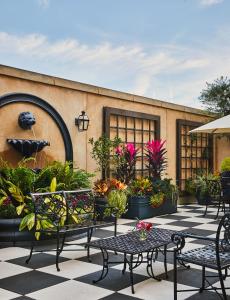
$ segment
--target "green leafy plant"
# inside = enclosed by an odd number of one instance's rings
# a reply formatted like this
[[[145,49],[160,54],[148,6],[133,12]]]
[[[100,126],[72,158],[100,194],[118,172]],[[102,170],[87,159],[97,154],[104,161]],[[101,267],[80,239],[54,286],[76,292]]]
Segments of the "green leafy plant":
[[[221,165],[221,172],[223,172],[230,171],[230,157],[226,157],[222,160]]]
[[[160,193],[157,193],[151,196],[150,199],[150,205],[155,208],[160,207],[164,202],[165,198],[165,194],[162,192],[158,192]]]
[[[226,77],[221,76],[221,77],[217,79],[212,83],[207,83],[206,81],[206,88],[202,90],[201,94],[199,98],[202,103],[203,104],[204,104],[208,111],[219,114],[219,116],[224,116],[230,114],[230,80]]]
[[[129,187],[130,193],[132,195],[144,196],[147,195],[151,194],[152,190],[152,185],[151,181],[147,178],[141,178],[143,177],[139,178],[138,178],[132,181]]]
[[[45,191],[49,189],[50,184],[51,180],[55,177],[57,181],[57,190],[73,190],[81,188],[86,188],[90,187],[91,183],[90,179],[95,175],[79,169],[73,169],[71,163],[69,162],[62,163],[57,161],[55,161],[49,164],[40,171],[35,182],[35,190],[40,191]]]
[[[108,206],[115,209],[112,209],[112,213],[118,218],[122,216],[126,211],[127,201],[127,196],[124,190],[113,190],[111,191],[110,191],[107,197],[108,201]],[[109,208],[105,210],[105,215],[109,216],[111,213],[111,208],[110,210]]]
[[[112,140],[104,135],[103,135],[96,140],[92,138],[89,139],[89,142],[92,146],[92,150],[91,155],[92,157],[96,162],[98,166],[98,170],[104,172],[104,177],[107,178],[108,176],[108,170],[112,161],[112,151],[121,143],[121,139],[117,137],[116,137]]]

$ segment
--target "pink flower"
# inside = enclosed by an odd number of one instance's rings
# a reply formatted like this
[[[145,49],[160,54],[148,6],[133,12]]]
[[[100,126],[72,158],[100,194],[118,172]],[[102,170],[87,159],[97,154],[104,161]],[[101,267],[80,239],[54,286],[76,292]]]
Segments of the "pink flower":
[[[140,230],[144,230],[149,231],[152,227],[152,223],[148,222],[140,221],[136,224],[136,229]]]
[[[130,156],[130,160],[134,160],[133,159],[137,152],[138,151],[135,147],[133,143],[127,143],[125,147],[126,147],[126,151],[128,152]]]
[[[122,148],[119,146],[115,148],[115,154],[118,154],[116,155],[121,156],[123,153]]]

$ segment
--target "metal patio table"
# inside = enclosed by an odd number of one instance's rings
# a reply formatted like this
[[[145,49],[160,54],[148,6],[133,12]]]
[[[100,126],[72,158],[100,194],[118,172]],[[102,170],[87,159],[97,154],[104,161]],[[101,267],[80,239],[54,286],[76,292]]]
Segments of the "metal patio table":
[[[124,254],[124,260],[120,262],[125,264],[124,265],[122,272],[124,274],[128,265],[130,274],[131,288],[133,294],[134,294],[133,271],[138,266],[142,263],[146,263],[148,265],[146,267],[148,275],[158,281],[162,280],[154,276],[153,267],[153,263],[157,258],[159,251],[164,255],[164,265],[166,277],[167,279],[167,246],[172,242],[171,239],[172,234],[175,234],[177,231],[170,230],[157,228],[153,228],[148,232],[148,236],[146,240],[142,241],[140,240],[138,231],[129,232],[129,233],[113,237],[95,240],[90,242],[89,246],[94,248],[98,248],[101,250],[103,259],[103,267],[101,275],[98,279],[93,281],[95,283],[99,282],[107,276],[109,267],[109,264],[120,263],[118,262],[109,261],[109,251],[119,252]],[[143,253],[146,253],[146,258],[144,259]]]

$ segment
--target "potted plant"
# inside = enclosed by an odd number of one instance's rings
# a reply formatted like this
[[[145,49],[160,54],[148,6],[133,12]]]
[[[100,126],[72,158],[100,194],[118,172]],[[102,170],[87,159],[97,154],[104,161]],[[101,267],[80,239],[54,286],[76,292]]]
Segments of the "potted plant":
[[[122,144],[115,148],[114,162],[116,167],[115,168],[114,176],[119,180],[124,183],[128,185],[134,178],[135,176],[135,167],[137,159],[138,151],[138,150],[133,143],[128,143],[126,144]]]
[[[230,199],[230,157],[225,157],[227,158],[224,158],[221,164],[221,183],[223,192],[223,196],[227,198],[225,199],[228,200]]]
[[[215,184],[216,181],[219,181],[219,176],[215,175],[211,173],[207,173],[209,174],[205,174],[197,175],[197,176],[193,181],[193,185],[195,189],[195,196],[199,205],[210,205],[215,198],[219,196],[220,193],[218,184]]]
[[[161,178],[163,173],[166,169],[167,165],[167,161],[166,156],[167,151],[165,147],[165,140],[154,140],[147,142],[145,147],[147,159],[147,165],[152,183],[152,195],[150,203],[152,207],[152,216],[158,215],[167,214],[176,212],[177,208],[177,202],[178,196],[177,187],[172,184],[170,179],[164,178],[166,179]]]
[[[127,191],[126,193],[127,185],[115,179],[111,179],[110,182],[110,186],[109,191],[107,195],[107,199],[108,201],[107,203],[109,208],[105,210],[105,216],[111,216],[111,214],[117,218],[121,217],[126,211],[127,209]]]
[[[147,178],[138,178],[134,180],[130,184],[129,188],[128,205],[128,209],[126,214],[125,215],[126,218],[137,219],[143,219],[152,217],[152,210],[150,206],[149,201],[152,190],[152,185],[151,181]]]
[[[177,211],[178,191],[177,186],[176,186],[171,183],[172,179],[165,178],[163,179],[156,179],[153,184],[152,189],[152,195],[150,198],[150,204],[152,208],[152,215],[155,216],[167,214],[174,213]]]
[[[112,153],[115,148],[121,143],[121,139],[117,137],[116,137],[112,140],[106,136],[104,135],[103,135],[96,140],[92,138],[89,139],[89,142],[92,146],[92,150],[91,155],[92,157],[96,162],[98,166],[98,171],[101,171],[103,179],[107,179],[109,176],[109,168],[111,167],[112,159]]]
[[[35,172],[26,165],[33,159],[23,159],[16,167],[12,167],[6,162],[0,159],[0,241],[29,240],[32,235],[28,230],[33,229],[34,223],[33,203],[29,193],[34,192],[42,192],[49,191],[54,185],[54,177],[55,179],[55,190],[67,190],[90,187],[90,179],[93,175],[81,170],[75,170],[70,167],[70,163],[53,162],[45,167],[39,172]]]

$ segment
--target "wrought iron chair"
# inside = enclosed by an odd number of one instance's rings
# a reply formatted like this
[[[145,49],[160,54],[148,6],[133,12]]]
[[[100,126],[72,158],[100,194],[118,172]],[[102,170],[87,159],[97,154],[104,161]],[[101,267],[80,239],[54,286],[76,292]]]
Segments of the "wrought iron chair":
[[[210,205],[214,205],[218,207],[217,213],[215,219],[219,218],[218,217],[221,206],[221,204],[223,204],[221,183],[220,182],[219,180],[207,180],[208,192],[206,196],[206,206],[204,214],[204,216],[206,216],[209,204]],[[224,204],[223,207],[224,209]]]
[[[39,241],[40,236],[49,235],[56,237],[56,265],[57,271],[60,271],[59,264],[59,257],[62,251],[74,251],[72,250],[64,249],[64,245],[70,245],[65,243],[66,237],[70,234],[76,234],[80,232],[87,232],[87,242],[86,244],[88,261],[90,261],[90,249],[88,245],[91,240],[94,227],[99,227],[111,225],[115,224],[114,233],[116,235],[117,226],[116,217],[112,222],[104,221],[97,221],[96,209],[95,204],[94,197],[90,189],[86,189],[82,190],[41,193],[32,193],[31,195],[34,206],[35,221],[34,230],[34,237],[31,242],[31,247],[30,254],[26,262],[28,264],[34,252],[42,252],[53,251],[51,250],[33,250],[37,239]],[[80,245],[78,244],[70,244],[73,245]]]
[[[212,238],[183,233],[172,234],[172,240],[176,246],[174,250],[174,300],[177,300],[177,292],[194,291],[199,291],[200,293],[206,290],[214,289],[221,299],[227,300],[226,291],[224,284],[224,280],[227,276],[227,271],[230,266],[230,214],[225,214],[222,218],[217,229],[216,238]],[[178,290],[177,287],[177,264],[178,262],[186,267],[185,263],[190,263],[198,265],[202,267],[202,280],[200,289]],[[182,251],[185,244],[185,238],[187,237],[194,238],[203,240],[210,241],[210,245],[188,251],[184,252]],[[212,285],[207,278],[211,276],[206,276],[205,268],[207,267],[217,271],[218,275],[214,276],[219,278],[221,288],[217,288]],[[218,289],[222,291],[222,296],[218,293]],[[206,282],[208,285],[204,286]]]

